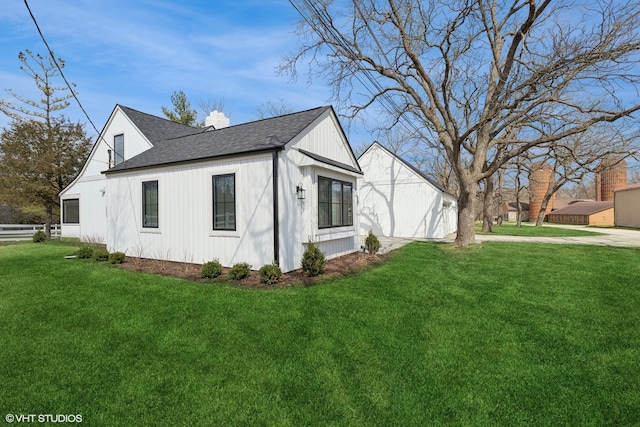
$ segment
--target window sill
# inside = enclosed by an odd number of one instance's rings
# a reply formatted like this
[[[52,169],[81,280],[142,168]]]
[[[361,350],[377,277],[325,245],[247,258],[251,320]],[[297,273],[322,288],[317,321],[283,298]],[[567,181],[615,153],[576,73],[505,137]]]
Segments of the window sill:
[[[316,234],[316,241],[325,241],[345,238],[352,237],[356,235],[356,230],[354,226],[347,226],[345,227],[339,227],[324,229],[320,229]]]
[[[155,234],[161,234],[161,229],[159,228],[141,228],[140,232],[142,233]]]
[[[212,237],[223,237],[238,238],[240,237],[240,233],[236,230],[213,230],[209,232],[209,236]]]

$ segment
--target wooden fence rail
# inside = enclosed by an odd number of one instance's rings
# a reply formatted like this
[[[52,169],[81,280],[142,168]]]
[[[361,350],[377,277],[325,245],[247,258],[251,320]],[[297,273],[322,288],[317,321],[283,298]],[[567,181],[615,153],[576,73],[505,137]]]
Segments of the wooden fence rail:
[[[27,240],[31,239],[34,233],[39,230],[45,231],[45,224],[0,224],[0,240]],[[51,227],[51,234],[52,238],[56,238],[60,237],[60,224],[53,224]]]

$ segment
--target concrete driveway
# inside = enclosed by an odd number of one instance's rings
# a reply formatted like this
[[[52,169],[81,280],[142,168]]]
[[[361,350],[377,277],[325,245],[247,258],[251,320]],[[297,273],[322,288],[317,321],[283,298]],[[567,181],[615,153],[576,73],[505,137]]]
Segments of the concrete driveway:
[[[621,229],[613,228],[595,228],[583,226],[548,224],[545,223],[544,226],[574,229],[579,229],[596,233],[596,235],[577,237],[529,237],[492,235],[482,235],[476,234],[476,243],[499,241],[506,242],[531,242],[565,244],[578,244],[625,247],[640,247],[640,230]],[[415,240],[427,241],[423,239],[417,239],[386,237],[379,237],[381,245],[380,253],[385,253],[403,246]],[[445,238],[429,240],[428,241],[443,242],[453,242],[455,237],[455,233]],[[522,226],[534,226],[526,224]],[[361,241],[364,242],[364,236]]]
[[[579,244],[609,246],[626,247],[640,247],[640,230],[636,230],[612,228],[597,228],[582,226],[548,224],[544,224],[544,226],[574,229],[578,229],[598,233],[597,235],[576,237],[524,237],[512,236],[490,235],[476,235],[476,242],[500,241],[511,242],[537,242],[544,243]]]

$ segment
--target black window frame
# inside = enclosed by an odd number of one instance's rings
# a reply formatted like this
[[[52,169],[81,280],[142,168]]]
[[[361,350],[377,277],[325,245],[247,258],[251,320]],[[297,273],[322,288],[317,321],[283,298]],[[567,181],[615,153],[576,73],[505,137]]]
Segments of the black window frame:
[[[114,166],[119,164],[124,161],[124,134],[114,135]]]
[[[63,199],[62,204],[63,216],[62,220],[63,224],[80,224],[79,217],[79,198],[74,198],[72,199]],[[71,202],[76,202],[76,208],[71,210],[72,214],[75,210],[75,218],[69,218],[69,208],[67,205]]]
[[[323,176],[318,176],[318,228],[323,229],[353,226],[353,183]],[[337,196],[334,198],[334,192]]]
[[[237,214],[236,203],[237,199],[236,194],[236,180],[235,173],[227,173],[229,174],[212,175],[212,229],[215,231],[237,231]],[[216,180],[232,178],[232,200],[227,200],[225,195],[224,200],[221,201],[217,196],[216,187]],[[220,225],[216,220],[216,217],[220,214],[217,210],[221,207],[223,210],[222,214],[225,215],[225,219],[224,224]],[[228,213],[231,213],[232,220],[232,224],[228,224],[228,217],[229,219]],[[226,210],[230,208],[230,212]]]
[[[158,180],[152,180],[148,181],[142,181],[142,227],[146,228],[159,229],[159,189]],[[155,186],[155,204],[147,202],[147,189],[153,189],[153,186]],[[151,214],[154,212],[149,212],[150,208],[155,206],[155,219],[155,223],[151,220],[154,216]]]

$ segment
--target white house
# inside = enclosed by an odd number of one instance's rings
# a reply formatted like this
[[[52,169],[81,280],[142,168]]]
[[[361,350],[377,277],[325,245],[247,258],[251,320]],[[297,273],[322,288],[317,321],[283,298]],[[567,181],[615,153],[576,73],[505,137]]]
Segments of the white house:
[[[362,173],[332,107],[328,106],[233,126],[213,124],[203,128],[189,127],[118,105],[110,116],[84,168],[76,180],[61,193],[62,217],[62,235],[105,242],[109,251],[124,251],[130,256],[199,263],[217,259],[225,266],[245,261],[257,269],[266,263],[278,262],[284,272],[299,268],[306,241],[313,240],[328,258],[353,252],[359,249],[359,226],[354,204],[358,178]]]
[[[457,230],[457,198],[448,193],[416,168],[395,155],[375,141],[357,160],[364,174],[359,180],[359,210],[361,235],[367,234],[371,229],[375,235],[381,236],[411,238],[442,238]]]

